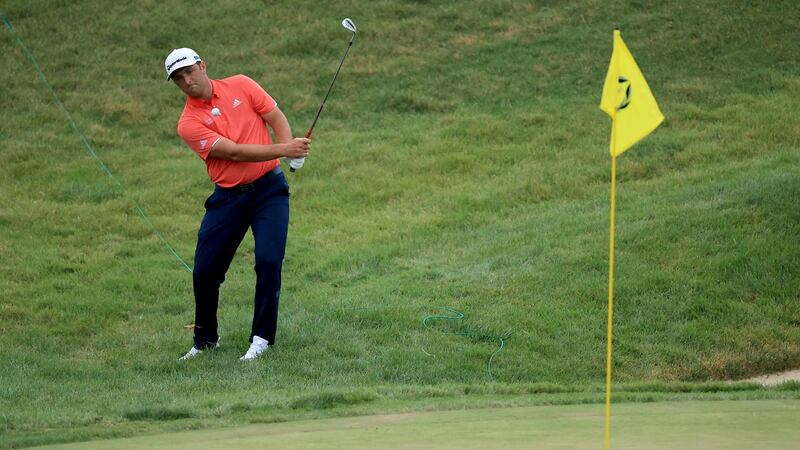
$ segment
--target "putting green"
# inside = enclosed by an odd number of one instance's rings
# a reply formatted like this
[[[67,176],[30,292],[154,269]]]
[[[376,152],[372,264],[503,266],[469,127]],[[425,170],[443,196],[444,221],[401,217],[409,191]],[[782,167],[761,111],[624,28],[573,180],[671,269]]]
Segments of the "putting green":
[[[604,406],[594,404],[428,412],[302,421],[212,430],[204,430],[45,447],[51,449],[214,449],[309,449],[332,448],[363,449],[389,448],[396,449],[479,449],[492,448],[515,449],[603,449]],[[651,403],[629,403],[613,405],[611,448],[620,449],[797,449],[800,441],[800,400],[765,400],[761,401],[694,401]]]

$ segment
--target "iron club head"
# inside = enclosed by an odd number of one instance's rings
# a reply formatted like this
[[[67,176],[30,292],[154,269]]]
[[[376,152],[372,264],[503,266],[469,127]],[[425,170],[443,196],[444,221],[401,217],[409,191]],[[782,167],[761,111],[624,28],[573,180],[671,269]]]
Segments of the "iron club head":
[[[349,18],[345,18],[342,22],[342,26],[353,33],[357,33],[357,29],[353,21]]]

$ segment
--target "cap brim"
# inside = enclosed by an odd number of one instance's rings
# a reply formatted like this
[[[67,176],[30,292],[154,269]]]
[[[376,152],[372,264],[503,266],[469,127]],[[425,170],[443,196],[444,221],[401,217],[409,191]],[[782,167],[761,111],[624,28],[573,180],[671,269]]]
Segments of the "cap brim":
[[[194,61],[192,60],[188,60],[186,61],[182,61],[174,66],[171,71],[168,75],[167,77],[167,81],[171,81],[171,76],[178,70],[182,68],[191,66],[195,64],[201,60]]]

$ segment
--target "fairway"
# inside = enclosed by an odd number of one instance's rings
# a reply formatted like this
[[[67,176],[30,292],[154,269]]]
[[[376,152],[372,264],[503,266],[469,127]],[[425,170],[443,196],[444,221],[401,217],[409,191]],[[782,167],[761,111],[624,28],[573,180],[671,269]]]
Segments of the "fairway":
[[[254,449],[268,447],[287,449],[347,448],[353,449],[398,448],[477,449],[492,448],[515,449],[574,449],[603,448],[603,406],[594,404],[452,411],[383,415],[247,426],[222,430],[206,430],[44,447],[50,449],[75,449],[85,450],[106,448],[127,449],[193,449],[201,446],[208,449]],[[800,402],[793,400],[743,401],[636,403],[614,405],[612,444],[614,449],[785,449],[796,448],[800,438]]]

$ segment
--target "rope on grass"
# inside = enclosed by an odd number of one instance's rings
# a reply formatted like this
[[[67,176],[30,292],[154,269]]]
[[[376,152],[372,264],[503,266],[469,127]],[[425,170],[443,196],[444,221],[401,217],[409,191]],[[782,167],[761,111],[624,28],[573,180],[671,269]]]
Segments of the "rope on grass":
[[[386,306],[344,307],[339,310],[345,313],[349,313],[353,311],[378,311],[400,309],[424,309],[428,310],[433,309],[446,311],[446,313],[426,315],[422,320],[422,325],[424,329],[431,329],[429,322],[435,319],[440,319],[454,321],[459,321],[464,319],[464,314],[456,309],[449,307],[419,306],[409,305],[388,305]],[[489,376],[493,376],[492,369],[493,360],[505,347],[505,343],[512,336],[513,332],[512,328],[507,329],[500,334],[481,328],[472,327],[465,323],[462,330],[463,331],[447,333],[443,332],[443,334],[448,334],[471,337],[477,340],[497,342],[499,347],[491,353],[488,359],[487,364],[486,371]],[[420,347],[423,353],[434,358],[436,356],[428,352],[421,345]]]
[[[512,330],[508,329],[499,334],[485,330],[477,329],[473,328],[468,325],[464,325],[462,331],[446,333],[447,334],[472,337],[481,340],[490,340],[499,342],[499,346],[490,356],[487,363],[487,374],[492,377],[492,364],[494,357],[504,349],[506,340],[510,338],[512,334]],[[428,322],[435,319],[440,319],[457,322],[463,320],[465,316],[463,313],[450,307],[436,307],[433,309],[439,309],[448,312],[444,314],[432,314],[427,316],[422,319],[422,326],[426,329],[430,329]],[[429,354],[423,349],[423,353]]]
[[[109,168],[98,156],[86,136],[77,125],[59,97],[47,79],[33,54],[24,43],[14,30],[10,22],[4,13],[0,13],[3,22],[18,44],[27,56],[37,72],[40,79],[52,95],[58,107],[66,117],[71,127],[81,139],[88,153],[99,165],[102,171],[108,175],[132,202],[136,210],[146,224],[151,230],[161,241],[172,255],[178,260],[189,273],[193,273],[191,267],[180,257],[172,246],[167,241],[161,232],[156,228],[137,201],[130,195],[122,184],[113,174]]]

